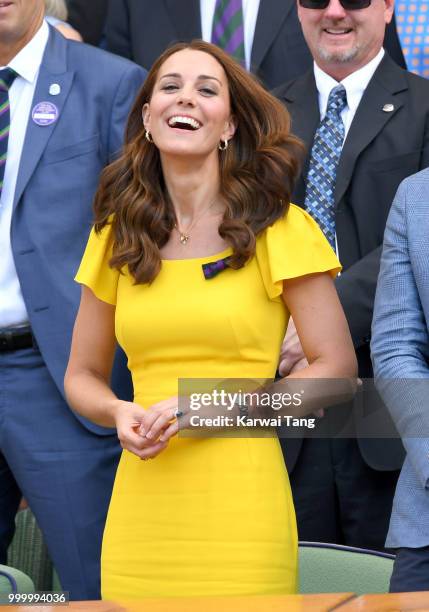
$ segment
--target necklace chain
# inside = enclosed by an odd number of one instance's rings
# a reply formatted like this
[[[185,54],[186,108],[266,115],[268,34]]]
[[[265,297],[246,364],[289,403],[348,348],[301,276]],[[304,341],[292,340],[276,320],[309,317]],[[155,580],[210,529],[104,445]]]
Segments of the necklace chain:
[[[207,208],[203,210],[200,214],[196,216],[185,230],[181,229],[176,216],[176,221],[173,227],[178,231],[180,243],[184,246],[186,246],[191,236],[190,232],[196,224],[203,216],[209,212],[209,211],[214,205],[217,199],[216,197]]]

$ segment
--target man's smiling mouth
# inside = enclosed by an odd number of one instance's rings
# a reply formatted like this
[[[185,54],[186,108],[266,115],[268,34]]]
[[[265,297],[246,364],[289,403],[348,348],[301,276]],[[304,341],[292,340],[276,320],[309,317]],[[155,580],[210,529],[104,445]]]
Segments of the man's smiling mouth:
[[[326,28],[322,31],[331,35],[344,35],[349,33],[352,32],[352,29],[350,28],[334,29],[332,28]]]

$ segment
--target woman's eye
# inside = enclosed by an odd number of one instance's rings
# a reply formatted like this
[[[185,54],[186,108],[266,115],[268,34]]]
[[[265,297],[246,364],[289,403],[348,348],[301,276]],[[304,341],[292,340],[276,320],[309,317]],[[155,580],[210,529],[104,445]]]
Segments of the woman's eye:
[[[207,87],[204,87],[200,89],[200,92],[205,95],[211,96],[212,95],[216,95],[216,91],[211,88]]]
[[[162,86],[162,90],[165,91],[172,91],[178,89],[178,86],[174,84],[169,84]]]

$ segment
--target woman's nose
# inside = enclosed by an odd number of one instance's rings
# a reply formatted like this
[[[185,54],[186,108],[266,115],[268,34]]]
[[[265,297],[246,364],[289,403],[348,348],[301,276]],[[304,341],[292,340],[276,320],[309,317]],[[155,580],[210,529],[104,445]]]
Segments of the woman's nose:
[[[178,103],[184,106],[194,106],[195,104],[195,99],[194,95],[192,91],[186,90],[185,89],[180,92]]]

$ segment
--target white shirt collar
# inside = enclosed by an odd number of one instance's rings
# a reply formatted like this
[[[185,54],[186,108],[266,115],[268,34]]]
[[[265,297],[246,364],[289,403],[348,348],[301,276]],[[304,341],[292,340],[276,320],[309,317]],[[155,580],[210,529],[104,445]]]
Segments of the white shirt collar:
[[[49,27],[45,20],[37,32],[24,48],[22,48],[16,56],[9,62],[8,66],[14,70],[17,74],[29,82],[34,83],[41,65],[44,53],[49,36]]]
[[[359,104],[365,90],[374,73],[384,56],[385,52],[382,47],[378,54],[369,62],[363,67],[349,75],[341,82],[346,89],[347,99],[347,105],[353,115]],[[319,102],[321,115],[325,115],[329,95],[332,89],[338,85],[338,82],[326,73],[314,62],[314,72],[317,89],[319,93]]]

